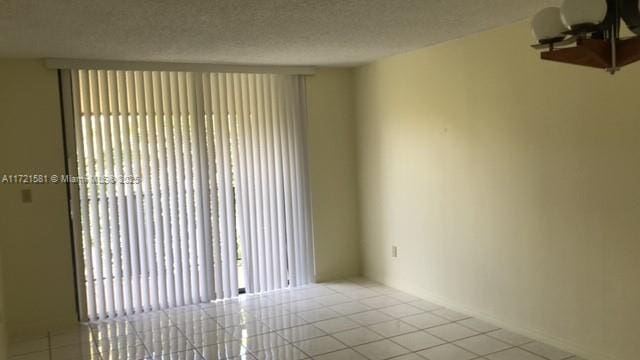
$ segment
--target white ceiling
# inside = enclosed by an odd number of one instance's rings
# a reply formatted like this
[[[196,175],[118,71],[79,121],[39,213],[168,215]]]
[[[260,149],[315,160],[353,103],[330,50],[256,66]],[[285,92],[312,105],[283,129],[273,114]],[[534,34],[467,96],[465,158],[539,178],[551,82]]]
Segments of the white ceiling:
[[[423,47],[514,22],[529,17],[542,8],[551,4],[557,5],[557,0],[225,0],[0,0],[0,57],[51,57],[92,59],[257,64],[320,65],[350,65],[368,62],[387,56]]]

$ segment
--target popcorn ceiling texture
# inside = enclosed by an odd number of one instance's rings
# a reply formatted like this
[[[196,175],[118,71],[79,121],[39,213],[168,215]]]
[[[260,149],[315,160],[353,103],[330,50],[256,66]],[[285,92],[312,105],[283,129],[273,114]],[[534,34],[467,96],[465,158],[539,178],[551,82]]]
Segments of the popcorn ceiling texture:
[[[559,0],[263,0],[184,0],[180,1],[152,0],[0,0],[0,57],[51,57],[119,60],[163,61],[252,64],[326,65],[353,65],[369,62],[387,56],[423,47],[514,22],[529,17],[545,6],[558,4]]]

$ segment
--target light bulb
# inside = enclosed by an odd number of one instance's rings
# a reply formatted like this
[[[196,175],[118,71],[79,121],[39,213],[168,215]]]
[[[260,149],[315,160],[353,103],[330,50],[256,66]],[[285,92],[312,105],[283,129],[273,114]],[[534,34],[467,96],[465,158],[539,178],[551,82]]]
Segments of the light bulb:
[[[599,25],[606,17],[608,8],[606,0],[565,0],[561,7],[562,20],[567,27],[572,29],[579,25]]]
[[[628,1],[624,1],[621,5],[621,15],[628,28],[633,32],[638,35],[640,35],[640,0],[630,0]]]
[[[564,39],[567,36],[563,33],[568,30],[562,21],[561,17],[560,8],[556,7],[548,7],[537,13],[534,17],[531,24],[533,35],[540,43],[551,42]]]

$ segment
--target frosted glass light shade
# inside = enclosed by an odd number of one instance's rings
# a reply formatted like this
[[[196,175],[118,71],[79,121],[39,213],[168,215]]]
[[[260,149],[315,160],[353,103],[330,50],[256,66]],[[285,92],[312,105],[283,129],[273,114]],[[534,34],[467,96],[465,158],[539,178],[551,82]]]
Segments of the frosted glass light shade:
[[[561,15],[560,8],[556,7],[548,7],[537,13],[534,17],[531,24],[534,37],[540,42],[553,39],[564,38],[565,36],[564,32],[568,30],[561,19]]]
[[[606,0],[565,0],[561,7],[562,20],[567,27],[571,28],[577,25],[585,25],[583,24],[598,25],[606,18],[608,8]]]

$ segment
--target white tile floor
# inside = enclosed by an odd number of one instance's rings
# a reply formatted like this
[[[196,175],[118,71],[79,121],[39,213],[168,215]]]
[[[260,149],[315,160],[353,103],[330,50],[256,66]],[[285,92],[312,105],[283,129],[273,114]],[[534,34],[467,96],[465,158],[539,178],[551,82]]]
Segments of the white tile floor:
[[[80,326],[76,329],[50,333],[48,337],[17,342],[10,345],[10,360],[159,359],[209,360],[226,359],[293,360],[304,359],[333,360],[425,360],[556,360],[580,360],[571,354],[538,342],[407,294],[363,279],[353,279],[345,281],[315,285],[261,295],[243,296],[238,299],[166,310],[112,321]]]

